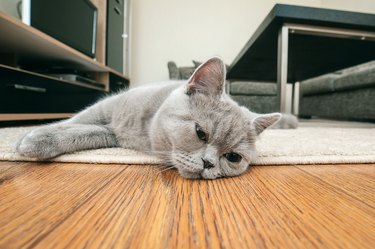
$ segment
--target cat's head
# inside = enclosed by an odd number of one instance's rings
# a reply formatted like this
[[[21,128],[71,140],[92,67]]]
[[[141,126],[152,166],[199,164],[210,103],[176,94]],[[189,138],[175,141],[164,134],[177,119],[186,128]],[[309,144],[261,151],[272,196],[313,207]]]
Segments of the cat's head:
[[[160,135],[158,143],[163,145],[159,149],[167,146],[170,150],[169,160],[178,170],[183,177],[213,179],[226,176],[235,176],[245,172],[249,165],[256,157],[255,140],[262,131],[276,122],[280,119],[281,114],[277,113],[261,115],[253,113],[244,107],[241,107],[224,94],[225,74],[225,66],[221,59],[214,57],[198,67],[183,89],[172,93],[166,102],[159,118]]]

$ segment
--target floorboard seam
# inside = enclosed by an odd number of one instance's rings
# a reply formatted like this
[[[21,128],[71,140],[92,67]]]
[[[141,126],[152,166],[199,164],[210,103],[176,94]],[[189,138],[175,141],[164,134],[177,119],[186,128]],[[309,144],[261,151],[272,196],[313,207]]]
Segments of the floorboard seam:
[[[36,246],[38,244],[47,236],[56,229],[62,224],[72,215],[77,211],[85,204],[95,196],[101,191],[116,178],[123,173],[126,169],[127,168],[124,168],[114,176],[105,184],[100,188],[97,190],[90,196],[88,198],[75,208],[60,221],[57,223],[50,229],[41,236],[29,246],[28,247],[28,248],[32,248]]]
[[[305,170],[300,167],[304,167],[302,166],[294,165],[292,166],[303,172],[314,178],[319,180],[332,187],[339,192],[346,194],[348,196],[371,208],[375,208],[375,207],[365,202],[361,199],[347,191],[346,190],[339,187],[335,185],[334,185],[327,181]]]

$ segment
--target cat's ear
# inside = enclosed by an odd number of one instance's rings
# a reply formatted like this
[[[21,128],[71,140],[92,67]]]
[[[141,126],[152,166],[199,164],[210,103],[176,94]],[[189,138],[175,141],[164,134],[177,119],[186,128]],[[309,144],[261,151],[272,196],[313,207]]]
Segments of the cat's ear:
[[[222,60],[217,57],[213,57],[198,67],[188,81],[187,86],[187,94],[190,95],[197,93],[202,93],[206,95],[219,96],[223,93],[224,89],[225,80],[226,72],[225,66]]]
[[[257,134],[258,135],[264,131],[267,128],[278,122],[281,118],[282,114],[280,113],[272,113],[268,114],[262,114],[252,119],[251,124],[252,128],[254,128]]]

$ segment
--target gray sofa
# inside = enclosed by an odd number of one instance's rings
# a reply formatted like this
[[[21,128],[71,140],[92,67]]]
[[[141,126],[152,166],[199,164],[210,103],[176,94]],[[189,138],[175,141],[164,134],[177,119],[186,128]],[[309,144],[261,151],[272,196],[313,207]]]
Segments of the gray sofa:
[[[273,82],[228,82],[228,91],[232,99],[239,103],[239,104],[248,108],[252,111],[259,113],[267,113],[279,111],[279,107],[277,93],[277,84]]]
[[[328,118],[341,119],[366,120],[375,121],[375,60],[367,63],[306,80],[301,82],[300,89],[299,114],[302,117],[307,117],[316,116]]]

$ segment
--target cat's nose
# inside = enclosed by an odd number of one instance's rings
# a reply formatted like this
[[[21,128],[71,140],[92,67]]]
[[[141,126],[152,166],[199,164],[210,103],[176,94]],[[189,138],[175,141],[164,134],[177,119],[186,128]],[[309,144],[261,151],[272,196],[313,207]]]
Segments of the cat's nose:
[[[214,167],[214,164],[212,163],[208,160],[206,160],[202,158],[203,164],[204,169],[209,169]]]

